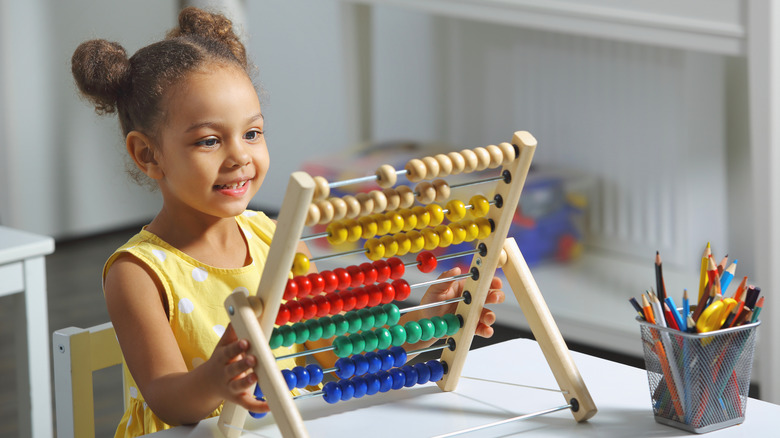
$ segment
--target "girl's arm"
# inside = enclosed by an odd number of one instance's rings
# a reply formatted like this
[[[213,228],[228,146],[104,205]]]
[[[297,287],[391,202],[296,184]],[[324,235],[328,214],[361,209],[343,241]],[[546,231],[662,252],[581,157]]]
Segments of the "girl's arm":
[[[208,416],[225,400],[234,402],[252,411],[263,412],[269,410],[266,403],[255,400],[252,393],[256,377],[252,370],[256,358],[243,354],[249,348],[246,340],[238,341],[230,325],[210,358],[204,363],[189,372],[170,327],[163,298],[164,290],[157,277],[147,266],[131,255],[122,255],[114,263],[107,274],[104,287],[108,310],[127,365],[139,389],[150,409],[165,423],[174,425],[195,423]]]

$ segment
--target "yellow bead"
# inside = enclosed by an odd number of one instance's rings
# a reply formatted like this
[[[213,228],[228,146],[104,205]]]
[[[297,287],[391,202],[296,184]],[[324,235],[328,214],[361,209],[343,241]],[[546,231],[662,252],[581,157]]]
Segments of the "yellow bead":
[[[354,219],[349,219],[344,222],[345,226],[348,232],[347,241],[350,242],[357,242],[361,238],[362,234],[362,227],[358,220]]]
[[[379,239],[375,238],[371,238],[365,241],[364,247],[367,252],[367,258],[373,261],[379,260],[384,256],[385,252],[385,247]]]
[[[477,237],[480,241],[486,238],[492,233],[492,227],[490,221],[486,218],[482,217],[475,220],[477,227],[478,225],[479,232]]]
[[[430,204],[425,207],[429,214],[430,219],[429,222],[429,226],[436,226],[442,223],[444,219],[444,215],[443,210],[441,206],[437,204]]]
[[[328,235],[327,238],[328,242],[332,245],[338,245],[343,243],[347,241],[348,236],[348,232],[347,227],[340,221],[336,221],[338,222],[333,222],[328,225],[327,230]]]
[[[453,233],[449,227],[445,225],[441,224],[433,228],[439,237],[439,247],[445,248],[449,246],[453,243],[454,239]]]
[[[417,221],[415,228],[420,229],[426,228],[429,224],[430,220],[430,215],[426,209],[422,206],[416,206],[412,207],[412,211],[416,217]]]
[[[464,227],[466,231],[466,235],[465,240],[466,242],[470,242],[478,238],[479,232],[479,228],[474,220],[465,220],[460,222]]]
[[[415,214],[409,209],[403,209],[399,210],[399,214],[403,217],[404,222],[403,231],[409,231],[415,229],[417,224],[417,218]]]
[[[454,199],[449,201],[446,205],[447,213],[447,219],[451,222],[455,222],[459,221],[465,217],[467,212],[464,202]]]
[[[389,233],[392,234],[396,234],[402,231],[404,227],[405,222],[403,216],[396,211],[395,211],[385,213],[385,217],[391,222]]]
[[[365,216],[358,219],[362,229],[361,237],[365,239],[369,239],[377,235],[377,231],[378,227],[376,222],[374,218],[370,216]]]
[[[428,250],[432,250],[438,248],[440,242],[440,238],[437,232],[433,229],[429,228],[426,228],[421,231],[425,241],[424,249]]]
[[[410,248],[409,252],[413,253],[417,253],[421,251],[425,246],[425,239],[423,234],[416,230],[412,230],[406,233],[406,235],[410,241]]]
[[[294,276],[299,276],[307,274],[309,270],[310,266],[310,260],[305,254],[301,253],[296,253],[294,257],[293,265],[292,270]]]
[[[469,201],[472,207],[471,213],[473,217],[478,218],[485,217],[488,213],[490,208],[490,204],[486,197],[479,195],[475,195]]]
[[[459,244],[465,241],[466,237],[466,228],[462,224],[455,222],[448,224],[448,225],[453,235],[453,239],[452,244],[455,245]]]
[[[392,224],[391,220],[383,214],[375,214],[371,216],[375,221],[377,225],[377,235],[384,235],[390,233],[391,228]]]
[[[380,242],[384,245],[385,252],[384,257],[387,258],[397,255],[399,245],[398,244],[394,236],[390,235],[385,235],[380,238]]]
[[[404,233],[399,233],[394,235],[396,244],[397,242],[398,248],[396,254],[398,256],[402,256],[410,252],[412,243],[408,236]]]

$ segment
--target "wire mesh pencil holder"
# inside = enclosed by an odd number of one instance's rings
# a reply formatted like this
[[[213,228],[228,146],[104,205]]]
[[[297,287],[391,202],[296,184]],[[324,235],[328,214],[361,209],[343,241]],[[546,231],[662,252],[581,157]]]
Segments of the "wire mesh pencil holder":
[[[745,416],[757,330],[760,321],[737,327],[700,334],[687,333],[651,324],[638,318],[640,328],[653,411],[657,422],[695,433],[704,433],[742,423]]]

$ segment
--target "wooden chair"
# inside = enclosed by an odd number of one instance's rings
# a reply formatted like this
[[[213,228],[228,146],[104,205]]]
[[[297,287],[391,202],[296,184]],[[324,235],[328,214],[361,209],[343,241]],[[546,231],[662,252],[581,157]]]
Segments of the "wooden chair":
[[[112,323],[105,323],[86,329],[71,327],[55,331],[53,335],[53,352],[56,416],[56,429],[58,438],[86,437],[95,438],[95,421],[93,391],[93,372],[122,363],[122,355]]]

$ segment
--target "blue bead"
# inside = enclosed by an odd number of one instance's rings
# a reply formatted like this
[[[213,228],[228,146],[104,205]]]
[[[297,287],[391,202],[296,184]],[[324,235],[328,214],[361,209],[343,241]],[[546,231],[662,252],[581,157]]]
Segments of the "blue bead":
[[[430,380],[432,382],[436,382],[440,380],[443,376],[444,372],[442,364],[436,360],[431,360],[425,363],[429,368],[431,373]]]
[[[422,384],[427,383],[430,379],[431,375],[430,368],[424,363],[417,363],[412,367],[417,371],[418,377],[417,384]]]
[[[389,372],[392,377],[392,389],[397,390],[403,388],[406,382],[406,376],[404,372],[399,368],[392,368]]]
[[[402,347],[398,346],[392,346],[389,350],[392,354],[394,358],[394,366],[399,367],[403,366],[406,362],[407,358],[407,353]]]
[[[368,360],[369,367],[368,368],[368,373],[375,373],[382,369],[382,360],[377,352],[367,352],[364,357]]]
[[[282,369],[282,373],[287,385],[289,390],[291,390],[296,387],[297,383],[297,378],[296,374],[292,371],[287,369],[283,370]]]
[[[401,369],[405,375],[406,379],[404,386],[407,387],[411,387],[417,384],[418,374],[414,367],[410,365],[404,365]]]
[[[356,355],[352,357],[355,367],[354,375],[363,375],[367,373],[369,369],[369,362],[364,355]]]
[[[382,365],[381,369],[386,371],[394,367],[395,359],[393,355],[390,351],[386,350],[380,350],[377,352],[382,360]]]
[[[326,402],[330,404],[334,404],[341,400],[342,393],[341,389],[337,383],[332,381],[325,384],[323,388],[323,398]]]
[[[316,364],[311,364],[306,366],[306,368],[310,376],[309,385],[313,386],[318,385],[323,381],[324,375],[323,370],[321,366]]]
[[[364,377],[367,387],[366,395],[373,395],[379,392],[380,388],[380,380],[376,374],[369,374]]]
[[[353,397],[356,398],[360,398],[367,394],[368,389],[368,385],[366,380],[367,379],[361,376],[356,376],[351,379],[354,385],[355,391]]]
[[[346,379],[338,382],[340,388],[342,392],[341,400],[346,401],[353,398],[355,391],[355,387],[351,380]]]
[[[349,357],[344,357],[337,360],[335,364],[336,371],[335,373],[339,378],[344,379],[348,378],[354,375],[355,369],[355,365],[353,360]]]
[[[258,399],[262,399],[263,397],[263,393],[258,383],[256,386],[254,392],[254,396]]]
[[[265,417],[267,414],[267,412],[260,413],[252,412],[250,410],[249,414],[254,418],[259,419]]]
[[[388,372],[383,370],[375,374],[378,378],[380,383],[379,392],[385,393],[391,390],[393,385],[393,378]]]
[[[300,388],[304,388],[309,385],[310,377],[309,372],[303,366],[297,366],[292,369],[297,378],[297,383],[296,387]]]

